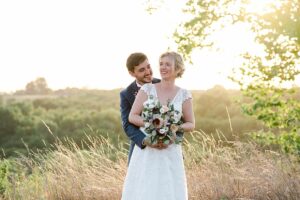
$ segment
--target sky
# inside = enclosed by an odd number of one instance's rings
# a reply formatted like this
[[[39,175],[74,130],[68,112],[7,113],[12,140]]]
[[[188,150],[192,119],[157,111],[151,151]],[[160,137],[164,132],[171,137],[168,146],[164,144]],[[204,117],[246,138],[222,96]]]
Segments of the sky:
[[[129,54],[135,52],[144,52],[148,57],[153,69],[155,77],[159,77],[158,66],[158,59],[160,54],[166,51],[168,47],[175,50],[173,41],[171,37],[176,27],[180,23],[184,16],[180,14],[184,1],[166,1],[167,5],[151,15],[145,11],[145,0],[112,0],[108,1],[88,0],[53,0],[49,1],[41,0],[12,0],[8,1],[0,1],[0,92],[12,92],[20,89],[24,89],[27,83],[34,80],[38,77],[44,77],[51,89],[60,89],[68,87],[73,87],[95,89],[107,89],[124,88],[134,80],[128,73],[125,64]],[[182,78],[177,81],[178,86],[193,90],[208,89],[218,84],[228,88],[236,88],[238,87],[227,78],[233,68],[239,61],[235,56],[247,46],[251,47],[252,36],[242,27],[236,27],[232,29],[224,30],[219,36],[220,45],[225,47],[223,52],[216,52],[208,50],[201,50],[195,57],[194,65],[187,64],[185,73]]]

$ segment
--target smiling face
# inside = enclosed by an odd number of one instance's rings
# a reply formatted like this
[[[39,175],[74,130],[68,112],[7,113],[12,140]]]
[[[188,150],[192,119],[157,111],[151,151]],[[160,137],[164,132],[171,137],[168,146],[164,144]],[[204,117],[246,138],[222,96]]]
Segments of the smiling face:
[[[135,77],[136,81],[140,84],[142,85],[146,83],[150,83],[152,80],[152,75],[153,73],[150,65],[148,59],[147,59],[138,65],[134,67],[133,71],[129,71],[129,72],[131,75],[131,76]]]
[[[181,77],[184,71],[184,64],[181,55],[175,52],[167,52],[163,54],[160,57],[159,63],[161,78],[167,80],[174,79],[178,77]]]
[[[137,53],[132,53],[127,59],[126,65],[129,73],[130,73],[130,75],[134,77],[138,83],[142,85],[145,83],[150,83],[152,80],[152,70],[149,62],[146,55],[145,54],[140,52],[135,52]]]
[[[177,73],[175,69],[175,63],[174,59],[170,56],[165,56],[160,58],[159,67],[160,72],[162,80],[163,79],[168,80],[172,79],[171,80],[176,78]]]

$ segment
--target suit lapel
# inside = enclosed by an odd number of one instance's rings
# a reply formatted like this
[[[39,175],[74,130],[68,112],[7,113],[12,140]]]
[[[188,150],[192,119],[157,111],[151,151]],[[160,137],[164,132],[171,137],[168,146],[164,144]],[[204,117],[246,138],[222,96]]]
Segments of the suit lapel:
[[[155,78],[153,78],[152,82],[153,84],[158,83],[162,80]]]
[[[127,92],[129,101],[131,104],[132,105],[135,99],[135,96],[138,90],[138,88],[135,81],[131,83],[127,89],[128,93]]]

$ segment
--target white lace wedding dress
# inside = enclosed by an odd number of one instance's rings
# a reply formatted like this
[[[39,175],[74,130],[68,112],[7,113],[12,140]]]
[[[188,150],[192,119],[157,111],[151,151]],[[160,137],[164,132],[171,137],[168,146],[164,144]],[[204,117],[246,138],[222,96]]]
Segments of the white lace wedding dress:
[[[173,144],[166,149],[160,150],[148,147],[141,149],[136,146],[133,151],[123,188],[122,196],[122,200],[184,200],[188,199],[187,190],[187,185],[184,167],[182,151],[181,145]],[[185,100],[191,98],[191,93],[184,89],[180,89],[174,98],[171,102],[174,105],[175,109],[182,113],[182,105]],[[146,92],[148,96],[152,95],[157,98],[156,90],[153,84],[144,84],[141,89]]]

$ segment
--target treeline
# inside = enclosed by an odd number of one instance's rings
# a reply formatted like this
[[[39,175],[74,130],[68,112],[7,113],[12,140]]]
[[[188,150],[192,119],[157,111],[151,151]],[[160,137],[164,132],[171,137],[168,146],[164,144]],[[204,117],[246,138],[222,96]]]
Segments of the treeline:
[[[106,91],[102,91],[73,89],[69,89],[57,91],[51,95],[38,96],[32,95],[23,96],[17,95],[0,97],[0,131],[0,149],[2,149],[4,155],[8,156],[15,155],[15,152],[27,153],[27,147],[32,150],[41,149],[45,147],[50,148],[52,143],[58,138],[69,138],[80,144],[83,137],[86,135],[108,134],[111,138],[116,138],[121,136],[121,124],[119,110],[119,90]]]
[[[120,89],[107,91],[101,90],[89,90],[72,88],[68,88],[64,90],[53,91],[50,95],[0,95],[0,149],[2,149],[1,157],[16,155],[16,152],[26,153],[28,148],[31,150],[50,148],[57,138],[61,139],[68,138],[81,145],[83,138],[87,135],[106,135],[116,141],[119,139],[126,140],[121,124],[119,108],[119,95]],[[248,132],[264,128],[259,122],[242,114],[240,105],[237,101],[245,102],[248,99],[242,99],[241,93],[237,90],[227,90],[220,86],[215,86],[214,88],[204,91],[192,91],[194,100],[193,99],[196,122],[196,130],[202,130],[209,134],[222,133],[229,139],[236,135],[241,139],[245,137]]]
[[[241,104],[247,101],[247,99],[243,99],[241,92],[238,90],[227,90],[220,86],[215,86],[214,88],[204,91],[193,91],[193,99],[196,122],[196,129],[200,129],[209,134],[215,134],[218,132],[224,134],[228,139],[232,139],[232,137],[237,136],[241,139],[245,137],[248,132],[255,130],[262,129],[263,127],[260,122],[243,114],[241,108]]]

